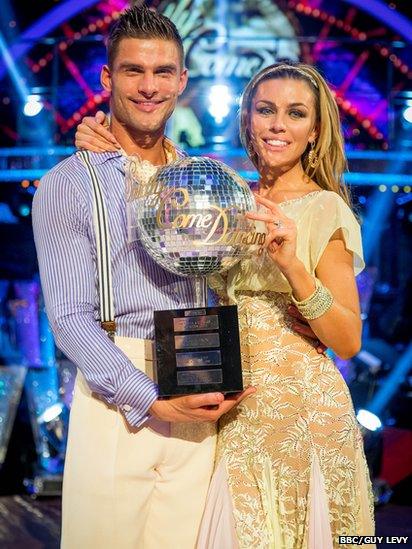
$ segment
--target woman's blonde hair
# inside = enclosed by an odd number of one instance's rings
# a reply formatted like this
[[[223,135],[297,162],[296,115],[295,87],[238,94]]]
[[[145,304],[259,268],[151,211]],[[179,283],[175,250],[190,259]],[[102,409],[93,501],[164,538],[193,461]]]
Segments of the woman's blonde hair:
[[[343,173],[347,167],[338,107],[329,87],[324,79],[314,67],[301,63],[286,62],[274,64],[262,70],[253,77],[246,87],[242,97],[240,111],[240,137],[250,159],[257,169],[259,169],[259,158],[253,146],[250,125],[251,108],[253,99],[257,89],[262,81],[274,79],[291,79],[305,81],[312,91],[315,99],[317,136],[314,151],[318,160],[310,162],[309,153],[311,147],[309,143],[301,159],[305,173],[323,189],[335,191],[351,206],[351,202],[348,190],[343,180]]]

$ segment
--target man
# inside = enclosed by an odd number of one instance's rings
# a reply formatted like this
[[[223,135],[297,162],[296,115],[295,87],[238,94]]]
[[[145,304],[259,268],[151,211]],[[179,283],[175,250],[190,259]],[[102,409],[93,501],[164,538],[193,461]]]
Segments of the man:
[[[220,392],[158,400],[156,384],[144,373],[143,341],[153,338],[153,310],[190,307],[195,299],[193,283],[163,270],[148,255],[138,241],[128,243],[125,210],[125,156],[118,152],[99,154],[75,155],[57,165],[42,180],[33,203],[33,223],[41,277],[49,318],[57,344],[79,368],[71,414],[64,481],[62,548],[169,548],[190,549],[194,547],[213,464],[216,420],[254,390],[248,389],[234,399],[225,399]],[[181,38],[171,20],[144,7],[134,7],[122,14],[110,34],[107,47],[108,63],[101,71],[101,84],[110,93],[111,131],[125,153],[139,155],[143,166],[162,165],[180,154],[164,136],[164,127],[187,83]],[[106,254],[98,228],[102,227],[109,232],[110,260],[102,269]],[[100,207],[108,215],[101,226],[96,212]],[[116,326],[116,344],[107,335]],[[102,203],[96,207],[99,193],[94,191],[96,184],[102,195]],[[109,315],[112,301],[115,306],[115,319]],[[108,306],[109,317],[105,319],[104,302]]]

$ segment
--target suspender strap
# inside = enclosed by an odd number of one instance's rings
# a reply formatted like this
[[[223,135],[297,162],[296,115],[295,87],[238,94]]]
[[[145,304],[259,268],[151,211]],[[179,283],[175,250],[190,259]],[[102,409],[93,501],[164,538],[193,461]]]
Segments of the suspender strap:
[[[88,151],[78,151],[77,154],[85,165],[91,179],[93,192],[93,220],[95,232],[97,253],[97,263],[100,309],[100,314],[101,326],[108,332],[109,336],[113,338],[116,330],[112,291],[111,261],[110,254],[110,239],[108,227],[108,218],[107,211],[96,171],[90,160]]]

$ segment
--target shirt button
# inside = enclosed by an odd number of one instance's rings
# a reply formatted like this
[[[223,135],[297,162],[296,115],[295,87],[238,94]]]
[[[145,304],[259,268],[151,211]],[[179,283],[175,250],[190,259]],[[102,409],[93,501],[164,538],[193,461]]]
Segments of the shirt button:
[[[122,406],[123,411],[128,412],[130,412],[132,408],[131,407],[130,405],[126,404]]]

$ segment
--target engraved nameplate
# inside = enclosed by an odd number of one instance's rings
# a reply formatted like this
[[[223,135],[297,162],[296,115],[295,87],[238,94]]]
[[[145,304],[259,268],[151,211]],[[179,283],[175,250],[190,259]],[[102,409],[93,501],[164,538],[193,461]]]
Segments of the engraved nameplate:
[[[202,315],[200,316],[189,317],[183,318],[173,318],[174,328],[175,332],[183,332],[205,330],[216,330],[219,328],[218,315]]]
[[[207,348],[218,347],[220,343],[219,337],[219,333],[208,333],[204,334],[195,334],[183,335],[175,336],[175,348],[178,349],[203,348]]]
[[[201,385],[218,383],[222,383],[222,369],[216,370],[187,371],[177,372],[177,382],[179,386],[188,385],[195,385],[199,384]]]
[[[178,368],[189,367],[194,367],[213,366],[222,364],[221,350],[210,350],[212,351],[198,352],[192,352],[176,353],[176,365]]]
[[[241,364],[239,330],[236,305],[235,306],[214,307],[158,311],[154,312],[156,359],[154,363],[155,380],[159,386],[159,397],[210,392],[234,393],[243,390]]]

